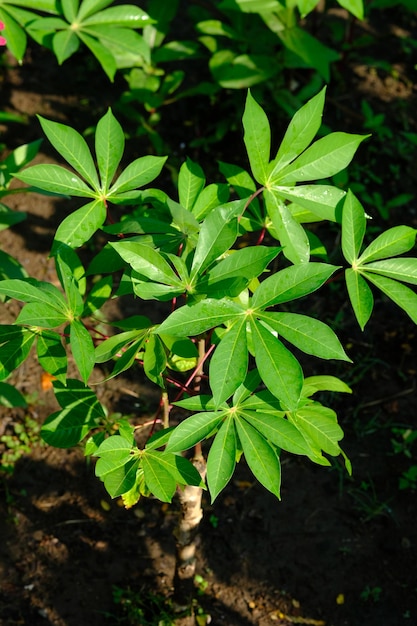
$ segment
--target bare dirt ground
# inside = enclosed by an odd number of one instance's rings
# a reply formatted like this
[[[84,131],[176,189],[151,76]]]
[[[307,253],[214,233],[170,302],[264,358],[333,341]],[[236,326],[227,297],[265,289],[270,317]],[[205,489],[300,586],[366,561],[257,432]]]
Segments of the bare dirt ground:
[[[283,459],[282,503],[254,482],[242,463],[235,478],[213,506],[206,500],[198,553],[198,572],[207,584],[198,601],[215,625],[237,626],[305,624],[335,626],[411,626],[417,623],[417,504],[415,490],[398,490],[400,476],[417,460],[415,447],[408,454],[394,452],[395,429],[416,429],[417,333],[407,316],[385,301],[377,301],[376,313],[365,335],[361,335],[336,293],[334,302],[326,303],[329,319],[344,319],[343,335],[355,364],[336,372],[330,364],[326,372],[340,374],[354,389],[354,398],[334,400],[346,435],[344,447],[354,467],[351,479],[337,463],[329,470],[289,456]],[[143,500],[133,510],[125,511],[116,500],[111,502],[80,449],[60,450],[37,444],[16,463],[13,474],[0,481],[0,625],[5,626],[94,626],[143,623],[127,621],[112,596],[114,586],[149,597],[149,592],[168,597],[171,591],[175,544],[172,534],[178,511],[152,500]],[[38,138],[41,133],[33,117],[36,112],[84,129],[93,119],[95,109],[107,98],[102,77],[87,88],[80,80],[76,96],[68,91],[71,64],[58,69],[46,54],[35,53],[26,65],[3,72],[1,107],[28,115],[28,127],[12,126],[5,137],[10,146]],[[412,132],[416,132],[416,91],[408,68],[399,54],[395,78],[362,64],[346,65],[351,91],[338,99],[332,113],[339,130],[341,117],[359,124],[358,97],[364,97],[395,124],[400,109],[407,117]],[[69,202],[24,195],[14,197],[9,204],[28,213],[28,220],[0,234],[1,248],[16,257],[34,277],[55,281],[53,262],[46,257],[56,226],[71,208]],[[27,416],[39,423],[55,408],[55,400],[34,359],[17,371],[13,381],[29,398],[28,410],[1,410],[0,434],[14,433],[15,424],[24,424]],[[156,408],[157,392],[143,383],[138,371],[103,387],[100,399],[109,409],[146,421]],[[391,213],[390,222],[417,225],[415,203]],[[406,160],[404,182],[408,192],[417,193],[415,172]],[[11,323],[17,305],[5,304],[0,305],[0,322]],[[397,43],[398,36],[383,25],[380,44]],[[388,194],[399,192],[387,174]],[[39,160],[54,158],[45,145]],[[378,162],[381,177],[388,162]]]

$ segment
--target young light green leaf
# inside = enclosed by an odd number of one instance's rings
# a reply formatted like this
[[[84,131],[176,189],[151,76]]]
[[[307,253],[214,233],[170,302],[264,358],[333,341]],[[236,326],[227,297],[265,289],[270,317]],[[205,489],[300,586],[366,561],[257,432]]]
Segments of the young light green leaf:
[[[191,448],[204,439],[211,435],[216,429],[225,415],[225,411],[209,411],[200,413],[191,416],[186,419],[177,426],[170,437],[166,450],[170,452],[177,453]]]
[[[254,178],[262,185],[266,184],[268,167],[270,156],[271,130],[267,116],[261,107],[255,100],[248,90],[243,118],[242,119],[244,130],[244,141],[248,155],[251,168]]]
[[[270,332],[260,323],[255,321],[251,321],[252,334],[255,351],[255,360],[260,374],[263,381],[272,394],[278,398],[284,409],[289,410],[294,410],[298,405],[301,393],[303,382],[303,375],[301,367],[298,361],[286,347]]]
[[[103,382],[109,380],[114,377],[130,368],[136,360],[138,352],[142,349],[146,338],[146,334],[142,334],[140,338],[123,351],[121,355],[117,360],[114,368],[111,374],[106,377]]]
[[[216,349],[210,361],[209,378],[215,404],[217,408],[234,393],[246,376],[248,365],[248,351],[246,337],[246,320],[243,318],[235,323],[227,332],[223,337]]]
[[[14,173],[14,177],[32,186],[48,192],[67,196],[70,195],[80,197],[95,197],[95,192],[89,187],[74,173],[58,165],[48,164],[39,164],[27,168],[21,172]]]
[[[160,325],[153,332],[160,334],[168,334],[176,336],[193,336],[198,335],[214,327],[236,319],[240,316],[244,315],[244,310],[239,305],[232,301],[227,299],[219,300],[208,298],[192,305],[186,305],[176,310]]]
[[[334,132],[318,140],[300,155],[297,159],[280,171],[274,182],[280,185],[292,185],[297,182],[303,182],[317,180],[331,177],[345,168],[349,164],[361,142],[370,135],[364,136],[339,132]]]
[[[267,211],[277,235],[279,241],[283,248],[283,253],[293,264],[308,263],[310,256],[310,249],[308,237],[304,229],[293,217],[288,207],[282,199],[275,193],[267,190],[264,193]]]
[[[281,471],[280,461],[276,451],[257,430],[241,419],[237,419],[236,422],[237,431],[244,455],[249,467],[254,475],[263,486],[280,499]]]
[[[280,335],[287,341],[308,354],[324,359],[335,359],[347,361],[351,361],[345,352],[338,338],[331,328],[326,324],[311,317],[294,313],[278,312],[264,313],[258,317],[267,323],[266,324]]]
[[[75,130],[69,126],[48,120],[38,115],[40,123],[45,134],[51,143],[58,152],[91,186],[95,191],[99,191],[99,182],[93,158],[86,142],[82,136]]]
[[[209,487],[212,503],[229,481],[233,474],[236,463],[236,454],[237,452],[235,427],[233,418],[230,416],[225,419],[214,440],[210,449],[207,460],[207,482]]]
[[[363,0],[337,0],[339,5],[348,11],[358,19],[360,20],[364,20],[364,5]]]
[[[76,364],[84,382],[86,384],[92,372],[95,363],[94,352],[94,345],[90,334],[80,320],[73,320],[70,325],[70,340],[71,350]]]
[[[372,292],[364,277],[358,272],[350,268],[346,270],[345,275],[346,285],[350,301],[360,328],[363,330],[369,319],[373,309],[374,300]]]
[[[205,179],[204,172],[198,164],[187,158],[180,168],[178,179],[178,187],[179,201],[182,206],[189,211],[192,211],[193,207],[198,196],[203,189],[205,184]]]
[[[86,3],[84,0],[80,8],[78,19],[83,20],[83,24],[87,25],[100,24],[115,25],[132,28],[142,28],[154,22],[145,11],[131,4],[110,7],[104,10],[95,12],[94,14],[84,18],[85,11],[83,10]],[[105,5],[111,4],[111,2],[106,1]]]
[[[379,289],[408,314],[414,323],[417,323],[417,294],[409,288],[395,280],[369,272],[370,273],[366,273],[366,278]]]
[[[343,206],[342,219],[342,248],[343,254],[348,263],[353,264],[359,257],[366,229],[366,216],[363,207],[350,190],[347,193]]]
[[[238,234],[238,226],[237,219],[230,216],[229,211],[224,207],[220,207],[216,210],[211,211],[204,221],[201,227],[191,269],[191,279],[195,277],[205,269],[234,244]]]
[[[313,263],[295,265],[281,270],[264,280],[256,290],[252,299],[252,307],[258,309],[263,309],[276,304],[287,302],[306,295],[313,292],[326,282],[338,267],[329,264]]]
[[[95,137],[95,148],[100,176],[102,191],[107,192],[116,172],[118,166],[123,155],[125,142],[124,135],[122,128],[112,113],[110,108],[105,115],[100,119],[97,125]]]
[[[363,264],[390,257],[399,255],[410,251],[414,246],[416,238],[417,230],[407,226],[396,226],[380,234],[363,252],[358,260],[358,264]]]
[[[318,131],[321,125],[325,98],[326,86],[318,94],[311,99],[295,113],[288,127],[275,158],[271,163],[269,167],[270,171],[267,182],[269,187],[274,184],[280,170],[281,170],[303,152],[311,143]]]
[[[72,248],[76,248],[80,247],[90,239],[99,228],[100,230],[106,219],[106,207],[102,200],[97,199],[87,204],[75,211],[65,218],[56,231],[52,252],[54,255],[60,248],[62,243]]]
[[[126,347],[133,341],[139,338],[143,333],[143,331],[136,330],[132,330],[118,334],[106,339],[97,345],[95,349],[95,363],[103,363],[115,357],[119,353],[123,352]]]
[[[47,373],[48,373],[64,384],[67,370],[67,358],[66,351],[62,343],[62,338],[58,333],[50,332],[44,332],[38,335],[37,346],[37,354],[39,363]]]
[[[129,164],[123,171],[112,186],[110,190],[109,197],[116,196],[121,193],[142,187],[155,179],[160,173],[167,157],[159,157],[148,155],[150,156],[141,157]]]

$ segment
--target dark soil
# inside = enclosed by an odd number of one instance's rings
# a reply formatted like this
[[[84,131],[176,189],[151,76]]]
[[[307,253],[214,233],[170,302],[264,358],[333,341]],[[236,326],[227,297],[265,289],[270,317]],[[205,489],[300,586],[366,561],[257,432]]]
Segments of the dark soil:
[[[206,498],[198,552],[198,572],[208,585],[197,601],[215,625],[240,626],[305,624],[335,626],[411,626],[417,623],[417,500],[413,488],[399,490],[399,479],[416,461],[416,446],[395,453],[393,442],[402,443],[395,429],[416,430],[417,333],[414,326],[400,310],[380,299],[366,333],[361,335],[336,288],[333,299],[324,304],[328,319],[338,323],[355,365],[341,369],[330,362],[324,371],[342,376],[353,388],[355,397],[331,399],[346,433],[344,448],[353,463],[352,479],[338,462],[328,470],[292,456],[283,457],[283,486],[281,503],[258,485],[242,462],[234,479],[212,506]],[[0,481],[0,625],[5,626],[94,626],[127,624],[120,605],[113,602],[113,589],[134,590],[146,605],[150,592],[168,598],[172,589],[175,544],[172,534],[178,514],[175,504],[170,508],[153,500],[144,500],[126,512],[118,501],[111,501],[80,449],[58,450],[42,445],[31,428],[32,447],[16,463],[13,473]],[[341,66],[346,93],[340,94],[341,77],[330,93],[329,115],[337,130],[350,130],[363,122],[358,102],[365,98],[377,112],[383,112],[394,132],[417,132],[415,115],[416,93],[410,67],[400,52],[400,36],[394,29],[405,29],[404,16],[400,22],[364,25],[377,36],[371,47]],[[97,120],[95,113],[108,103],[106,78],[97,72],[94,85],[86,86],[79,74],[72,75],[78,65],[69,63],[58,69],[47,53],[34,50],[27,64],[4,71],[1,98],[1,109],[28,115],[28,126],[10,125],[5,140],[11,148],[40,136],[34,113],[67,122],[82,130]],[[9,205],[28,212],[28,220],[0,234],[1,248],[16,257],[34,277],[55,282],[54,264],[47,257],[55,228],[73,204],[44,197],[19,195],[6,199]],[[11,380],[30,399],[27,411],[1,409],[0,435],[10,435],[29,417],[39,423],[57,407],[51,390],[34,359],[24,364]],[[97,388],[100,400],[112,411],[133,416],[138,423],[147,421],[158,405],[157,391],[142,382],[139,371]],[[388,198],[399,192],[400,182],[393,178],[388,159],[381,146],[380,156],[370,151]],[[392,48],[398,70],[393,77],[367,66],[364,56],[378,57],[378,45]],[[412,203],[391,213],[390,222],[417,226],[416,212]],[[415,166],[405,154],[399,166],[408,174],[401,178],[407,192],[416,194]],[[0,304],[0,322],[12,323],[17,304]],[[37,160],[44,162],[56,158],[44,151]],[[416,31],[416,18],[412,16],[406,28]]]

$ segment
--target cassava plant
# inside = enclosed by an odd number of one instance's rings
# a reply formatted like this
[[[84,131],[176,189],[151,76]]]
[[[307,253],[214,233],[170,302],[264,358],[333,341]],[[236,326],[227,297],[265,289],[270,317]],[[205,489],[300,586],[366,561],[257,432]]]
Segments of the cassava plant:
[[[208,184],[200,166],[189,159],[180,167],[177,200],[160,189],[148,187],[164,168],[164,157],[144,156],[121,168],[125,134],[110,110],[97,122],[94,156],[82,136],[71,127],[39,118],[46,137],[71,168],[40,163],[15,174],[19,180],[50,193],[82,198],[85,203],[62,221],[55,234],[52,251],[61,288],[34,278],[9,278],[0,282],[0,294],[25,303],[13,325],[0,326],[0,373],[3,381],[23,362],[35,344],[40,365],[54,378],[54,391],[61,408],[46,419],[41,435],[48,444],[65,448],[83,442],[86,454],[98,458],[94,469],[112,498],[121,497],[128,508],[148,494],[168,503],[178,492],[185,511],[177,530],[178,564],[176,577],[179,604],[187,603],[194,570],[193,536],[201,516],[201,493],[207,486],[212,502],[227,485],[242,457],[262,486],[280,498],[281,454],[303,455],[318,465],[329,466],[331,457],[342,456],[350,473],[350,462],[339,445],[344,435],[334,410],[316,399],[322,391],[349,393],[351,389],[334,375],[305,376],[293,349],[324,360],[350,360],[334,331],[325,322],[309,314],[309,295],[320,289],[329,298],[328,280],[345,277],[348,296],[361,329],[365,327],[373,308],[373,290],[378,288],[417,322],[417,295],[404,283],[417,284],[417,259],[402,256],[414,247],[416,230],[407,226],[392,227],[365,246],[366,215],[357,197],[325,182],[348,165],[365,136],[336,132],[315,140],[321,124],[325,98],[324,89],[294,115],[277,151],[271,156],[271,132],[266,114],[249,92],[243,117],[244,139],[251,171],[226,163],[219,164],[225,182]],[[164,428],[155,430],[142,448],[136,442],[134,425],[120,419],[117,433],[88,381],[96,364],[107,364],[106,380],[139,365],[150,381],[161,389]],[[107,336],[97,328],[97,312],[109,298],[135,295],[138,314],[110,323]],[[330,252],[342,261],[337,265],[329,263],[326,249],[309,225],[319,223],[341,229],[340,248]],[[98,229],[109,239],[85,268],[75,250],[92,241]],[[162,324],[152,319],[150,300],[168,304]],[[69,350],[78,369],[77,379],[66,376]],[[115,223],[115,207],[121,207],[123,217]]]

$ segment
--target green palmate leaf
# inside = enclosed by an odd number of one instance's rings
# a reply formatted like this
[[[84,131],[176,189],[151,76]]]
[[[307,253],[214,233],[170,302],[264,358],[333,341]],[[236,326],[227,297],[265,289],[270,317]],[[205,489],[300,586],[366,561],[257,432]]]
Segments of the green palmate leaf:
[[[188,485],[197,486],[205,488],[204,484],[199,473],[189,460],[178,455],[166,452],[149,451],[147,450],[143,457],[147,459],[151,458],[154,465],[159,465],[161,471],[170,474],[173,478],[176,485]]]
[[[163,502],[171,502],[177,486],[177,481],[161,459],[162,453],[151,450],[142,456],[142,465],[144,473],[146,485],[147,487],[153,495]]]
[[[318,404],[311,404],[297,410],[292,418],[296,426],[301,430],[302,434],[312,441],[318,448],[333,456],[340,454],[340,448],[338,443],[343,437],[343,431],[337,423],[336,414],[330,409]]]
[[[349,190],[347,194],[343,205],[342,220],[342,248],[343,254],[348,263],[354,263],[359,257],[366,229],[366,218],[364,209],[353,193]]]
[[[205,176],[200,166],[192,161],[191,159],[187,158],[186,162],[181,166],[178,178],[178,191],[180,204],[189,211],[192,211],[193,207],[198,196],[204,187],[205,183]]]
[[[368,275],[368,272],[379,274],[386,277],[416,285],[417,283],[417,258],[406,258],[402,258],[388,259],[367,263],[363,268]]]
[[[87,296],[81,316],[86,317],[93,315],[110,299],[112,291],[113,280],[112,276],[107,276],[94,283],[90,291]]]
[[[116,62],[117,68],[126,67],[131,67],[134,63],[138,64],[143,62],[150,63],[150,48],[142,36],[130,29],[106,24],[83,24],[83,33],[94,37],[111,52]]]
[[[54,308],[59,312],[67,309],[67,303],[61,292],[53,285],[32,279],[22,280],[24,279],[11,279],[9,280],[4,280],[0,282],[0,293],[12,298],[26,302],[32,303],[47,304]]]
[[[83,20],[83,24],[100,24],[115,25],[133,28],[142,28],[154,22],[145,11],[131,4],[116,6],[97,12],[95,14],[88,17],[84,17],[84,2],[81,7],[79,13],[78,18]],[[111,2],[106,2],[106,5],[111,4]]]
[[[171,435],[166,450],[174,453],[183,451],[191,448],[204,439],[212,435],[225,415],[225,411],[210,411],[208,412],[202,412],[191,416],[186,419],[177,426]],[[191,410],[198,410],[198,408],[195,409],[191,408]]]
[[[259,433],[258,431],[243,420],[237,418],[236,423],[237,431],[244,455],[249,467],[255,476],[262,485],[280,499],[281,471],[280,461],[276,451]]]
[[[65,383],[65,380],[67,368],[67,358],[66,351],[62,343],[62,338],[58,333],[48,332],[44,332],[38,335],[37,344],[37,354],[39,362],[43,369],[62,383]]]
[[[96,363],[102,363],[111,359],[120,352],[133,341],[143,336],[143,331],[137,330],[131,330],[113,336],[105,340],[96,347],[95,352],[95,359]]]
[[[214,78],[223,88],[230,89],[237,89],[248,88],[266,80],[278,72],[280,66],[275,62],[273,57],[259,54],[246,54],[236,55],[232,50],[219,50],[213,54],[209,62],[209,66]]]
[[[91,429],[97,426],[106,413],[94,393],[80,381],[68,378],[66,386],[56,380],[54,384],[55,394],[60,405],[63,409],[49,416],[45,421],[41,430],[42,438],[49,444],[61,448],[66,448],[75,445],[84,438]]]
[[[297,0],[296,4],[297,4],[299,10],[302,18],[306,17],[316,6],[318,4],[318,0]]]
[[[311,293],[320,287],[334,272],[338,268],[332,265],[321,263],[309,263],[288,267],[278,272],[263,281],[259,287],[255,291],[252,301],[252,308],[261,309],[277,304],[287,302]]]
[[[96,58],[111,81],[113,81],[117,66],[116,61],[112,53],[108,49],[107,47],[80,29],[77,32],[80,38]]]
[[[244,315],[244,310],[236,303],[228,299],[218,300],[209,298],[192,305],[186,305],[175,311],[158,327],[153,331],[159,334],[168,334],[176,336],[193,336],[201,334],[208,330]]]
[[[305,64],[316,69],[328,84],[330,80],[330,65],[339,59],[339,54],[323,44],[305,30],[296,26],[283,29],[276,33],[287,49],[300,57],[302,66]],[[295,62],[296,68],[299,63]]]
[[[226,203],[229,199],[230,193],[228,185],[224,184],[210,184],[202,190],[196,199],[193,205],[192,211],[196,218],[200,220],[206,217],[210,211],[219,206]]]
[[[370,135],[364,136],[351,134],[340,132],[334,132],[318,140],[289,165],[280,171],[279,175],[276,180],[277,184],[292,184],[299,182],[311,181],[331,177],[345,168],[351,161],[360,143]]]
[[[143,277],[145,277],[155,282],[159,282],[167,285],[181,287],[181,282],[176,274],[164,257],[160,253],[149,246],[140,243],[127,241],[113,242],[110,244],[125,261],[137,272]]]
[[[163,388],[165,388],[165,384],[163,376],[167,366],[167,355],[163,344],[161,340],[157,335],[153,334],[148,337],[145,344],[145,351],[143,364],[146,376],[153,382]]]
[[[349,298],[357,320],[361,329],[363,330],[371,315],[373,308],[374,301],[372,292],[366,281],[360,273],[352,269],[347,269],[345,273],[345,277]]]
[[[215,404],[217,408],[234,393],[246,376],[248,365],[248,353],[246,337],[246,320],[243,318],[233,325],[224,336],[215,351],[210,363],[209,378]]]
[[[323,359],[334,359],[350,361],[345,352],[339,340],[333,331],[327,324],[308,316],[292,313],[271,312],[273,313],[263,313],[261,319],[271,328],[299,349],[307,353]]]
[[[4,406],[8,408],[19,407],[26,407],[27,405],[26,401],[22,394],[12,385],[8,384],[9,383],[0,382],[0,405]]]
[[[16,323],[46,328],[55,328],[67,322],[68,322],[68,313],[64,310],[63,312],[59,311],[54,307],[48,304],[40,303],[27,303],[20,312],[16,320]]]
[[[194,396],[175,402],[174,401],[175,406],[181,407],[191,411],[214,411],[215,407],[212,397],[208,395],[202,394],[203,395]],[[188,424],[188,418],[187,421]]]
[[[310,247],[308,238],[305,230],[293,217],[290,210],[283,200],[279,198],[276,194],[267,190],[264,194],[268,213],[279,241],[283,248],[284,255],[294,264],[304,263],[308,263],[310,256]]]
[[[57,273],[66,295],[70,311],[74,317],[81,315],[84,305],[82,296],[85,291],[85,271],[76,253],[69,247],[61,245],[55,258]]]
[[[55,55],[59,64],[61,64],[71,56],[79,49],[80,45],[80,41],[76,34],[69,28],[59,32],[54,35],[52,41],[52,48]]]
[[[259,322],[252,322],[251,324],[253,341],[255,350],[255,359],[261,378],[272,394],[278,398],[284,409],[294,410],[297,406],[300,398],[303,382],[303,375],[301,367],[297,360],[287,348],[270,332]]]
[[[70,325],[70,338],[71,350],[76,364],[83,380],[86,384],[93,369],[95,361],[94,345],[90,334],[83,324],[78,320],[73,320]]]
[[[95,137],[95,147],[101,183],[101,187],[104,192],[107,192],[116,172],[118,166],[123,155],[125,142],[124,133],[121,126],[113,115],[111,109],[100,119],[97,125]]]
[[[96,475],[102,477],[109,471],[111,471],[117,467],[126,464],[132,457],[131,453],[135,442],[120,435],[113,435],[104,439],[104,440],[95,452],[95,456],[100,457],[100,461],[96,465]],[[106,461],[103,464],[101,461],[102,460]]]
[[[62,8],[63,13],[66,19],[70,22],[72,22],[76,18],[79,2],[79,0],[61,0]]]
[[[13,326],[4,325],[0,337],[0,380],[3,380],[9,376],[11,372],[15,370],[28,356],[36,336],[32,331],[24,328],[17,328]]]
[[[132,489],[136,482],[137,472],[139,468],[139,459],[131,458],[123,465],[105,474],[104,479],[104,484],[106,489],[111,497],[115,498],[124,494]]]
[[[210,449],[207,460],[207,482],[209,487],[212,503],[229,481],[233,474],[236,463],[237,446],[234,419],[230,416],[225,419],[214,440]]]
[[[308,221],[312,221],[327,220],[337,222],[341,222],[341,202],[345,196],[345,192],[338,188],[326,185],[302,185],[295,187],[274,185],[271,189],[275,195],[295,203],[313,214]],[[307,220],[299,220],[303,222]]]
[[[28,168],[23,171],[14,174],[15,178],[41,190],[62,195],[70,195],[82,197],[94,197],[95,192],[89,187],[74,173],[60,166],[47,164],[49,165],[35,165]]]
[[[138,352],[142,349],[147,335],[143,334],[140,339],[131,344],[128,348],[123,351],[121,355],[117,360],[114,368],[111,374],[105,378],[103,382],[109,380],[124,371],[130,368],[136,361]]]
[[[242,119],[244,130],[244,141],[248,155],[251,168],[254,178],[262,185],[266,183],[268,166],[270,158],[271,131],[268,119],[264,111],[248,91],[243,119]]]
[[[91,153],[84,138],[75,130],[68,126],[55,122],[50,121],[38,116],[40,123],[45,134],[53,146],[66,161],[97,191],[99,188],[99,183],[95,166]]]
[[[408,314],[414,323],[417,323],[417,294],[409,288],[402,284],[390,278],[372,273],[367,272],[365,277]]]
[[[195,278],[198,273],[203,271],[213,263],[216,259],[230,248],[236,240],[238,233],[238,224],[237,219],[232,216],[226,207],[221,207],[212,211],[205,219],[201,227],[191,269],[191,278]]]
[[[389,229],[378,236],[363,252],[357,262],[361,264],[387,258],[392,256],[396,256],[410,251],[414,246],[416,238],[417,230],[407,226],[398,226]]]
[[[261,411],[248,410],[244,409],[240,414],[243,418],[264,436],[269,441],[280,448],[294,454],[310,456],[313,452],[311,447],[296,427],[286,419],[278,414],[265,413]]]
[[[257,13],[273,11],[280,11],[280,5],[278,0],[222,0],[219,6],[221,9],[232,10],[239,10],[246,13]]]
[[[337,0],[340,6],[347,10],[359,20],[363,20],[364,16],[364,7],[363,0]]]
[[[328,375],[318,375],[305,378],[302,394],[303,396],[308,397],[319,391],[327,391],[348,393],[352,393],[352,390],[342,381],[336,377]]]
[[[248,247],[237,250],[231,250],[228,256],[224,258],[207,273],[207,280],[209,285],[232,278],[239,276],[244,277],[248,282],[259,276],[264,272],[268,265],[281,251],[281,247],[268,247],[259,245],[259,246]]]
[[[271,163],[269,167],[268,186],[273,185],[279,171],[281,170],[298,156],[308,147],[320,128],[321,124],[324,105],[326,88],[323,88],[320,92],[296,112],[291,121],[275,158]]]
[[[90,16],[95,14],[105,8],[111,4],[113,0],[83,0],[79,9],[77,16],[78,20],[85,20]]]
[[[52,252],[54,255],[60,249],[61,243],[73,248],[77,248],[88,242],[97,230],[101,228],[105,221],[106,217],[106,208],[103,201],[97,199],[85,205],[65,218],[56,231]]]
[[[7,47],[20,64],[21,63],[26,50],[27,40],[26,34],[24,30],[20,25],[18,15],[14,16],[14,11],[5,11],[0,5],[0,20],[6,25],[5,32],[7,36]]]
[[[166,160],[166,157],[146,156],[137,159],[128,165],[116,180],[110,191],[109,198],[128,191],[142,187],[155,179],[159,175]]]

